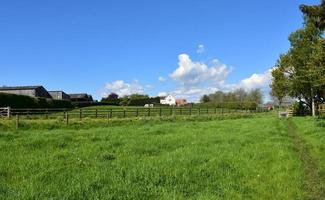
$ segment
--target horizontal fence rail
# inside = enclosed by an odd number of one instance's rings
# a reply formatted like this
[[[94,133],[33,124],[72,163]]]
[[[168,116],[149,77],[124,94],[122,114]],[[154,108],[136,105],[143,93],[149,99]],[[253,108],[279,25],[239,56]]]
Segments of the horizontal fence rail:
[[[267,112],[268,110],[264,108],[259,108],[255,110],[243,109],[214,108],[194,108],[180,107],[168,108],[165,107],[161,108],[121,108],[99,109],[85,109],[87,108],[70,110],[68,109],[11,109],[9,114],[13,116],[18,115],[31,118],[50,118],[61,117],[65,118],[66,114],[73,118],[125,118],[134,117],[167,116],[171,116],[175,115],[179,116],[186,115],[210,115],[215,114],[238,113],[252,113]]]
[[[269,109],[262,108],[258,108],[254,110],[244,109],[213,108],[185,107],[168,107],[146,108],[142,107],[136,108],[137,107],[123,108],[104,108],[96,109],[92,108],[72,109],[13,109],[7,108],[2,110],[6,110],[8,118],[14,118],[16,122],[16,128],[18,129],[20,125],[23,120],[60,119],[68,126],[71,120],[78,121],[87,121],[87,119],[107,119],[108,121],[112,118],[125,118],[148,117],[157,117],[180,116],[189,116],[212,115],[220,115],[220,116],[239,113],[254,113],[267,112]]]

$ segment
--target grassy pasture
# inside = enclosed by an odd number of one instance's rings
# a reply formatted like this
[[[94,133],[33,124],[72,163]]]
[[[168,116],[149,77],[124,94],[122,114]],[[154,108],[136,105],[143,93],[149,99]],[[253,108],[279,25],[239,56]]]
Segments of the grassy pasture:
[[[81,126],[75,127],[57,127],[52,130],[36,128],[30,128],[23,130],[0,129],[0,199],[305,199],[309,197],[322,198],[320,191],[325,180],[324,173],[325,166],[324,149],[325,128],[316,127],[313,119],[297,118],[290,121],[278,119],[270,115],[266,115],[252,118],[196,120],[154,121],[136,122],[106,126],[87,125],[85,129]],[[317,168],[318,187],[316,193],[309,191],[310,178],[308,174],[308,167],[301,156],[291,134],[288,134],[288,125],[295,125],[295,135],[303,140],[307,147],[311,159],[316,162],[313,167]]]

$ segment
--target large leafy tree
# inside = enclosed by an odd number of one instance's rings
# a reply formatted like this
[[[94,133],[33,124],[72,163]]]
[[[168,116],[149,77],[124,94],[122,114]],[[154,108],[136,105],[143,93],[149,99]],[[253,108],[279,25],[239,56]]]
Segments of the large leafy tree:
[[[279,60],[272,73],[273,79],[271,86],[273,95],[277,97],[279,101],[286,95],[297,98],[312,110],[314,115],[315,105],[325,102],[325,42],[323,38],[325,25],[325,1],[322,1],[322,4],[318,6],[301,6],[301,9],[304,14],[304,27],[294,32],[288,37],[291,44],[291,47],[286,54],[281,55]]]

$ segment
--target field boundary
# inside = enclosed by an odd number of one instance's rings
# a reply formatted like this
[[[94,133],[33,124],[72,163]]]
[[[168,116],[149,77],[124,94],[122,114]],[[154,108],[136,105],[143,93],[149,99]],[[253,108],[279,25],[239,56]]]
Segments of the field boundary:
[[[288,122],[288,134],[292,139],[294,146],[295,149],[302,163],[303,163],[304,177],[305,183],[304,181],[304,186],[306,194],[306,199],[316,200],[321,199],[325,196],[325,192],[324,188],[321,188],[321,182],[320,177],[318,173],[319,171],[317,165],[317,164],[310,154],[310,150],[307,145],[305,141],[297,134],[296,130],[296,126],[293,121],[289,119]]]
[[[123,118],[130,117],[153,116],[162,116],[185,115],[194,115],[215,114],[238,113],[256,113],[267,112],[269,109],[261,108],[252,109],[236,108],[210,107],[157,107],[153,108],[137,107],[132,107],[128,108],[122,107],[118,107],[114,108],[90,108],[68,109],[63,108],[49,109],[34,109],[26,108],[22,109],[10,108],[10,115],[15,116],[15,115],[28,116],[56,116],[54,115],[64,116],[68,114],[72,117],[77,117],[81,118],[84,117],[103,118],[110,117],[108,118],[118,117]]]
[[[0,130],[10,130],[15,129],[19,130],[38,129],[48,129],[63,128],[72,129],[89,128],[89,126],[103,127],[107,127],[138,123],[152,123],[175,122],[181,121],[192,122],[196,122],[216,120],[234,119],[247,118],[251,118],[256,116],[250,113],[230,113],[222,115],[207,115],[177,116],[160,116],[143,117],[121,118],[107,118],[109,119],[101,118],[86,118],[81,121],[77,118],[71,118],[73,119],[65,118],[67,119],[59,118],[43,119],[39,120],[35,119],[21,119],[18,115],[14,118],[2,120],[0,120]]]

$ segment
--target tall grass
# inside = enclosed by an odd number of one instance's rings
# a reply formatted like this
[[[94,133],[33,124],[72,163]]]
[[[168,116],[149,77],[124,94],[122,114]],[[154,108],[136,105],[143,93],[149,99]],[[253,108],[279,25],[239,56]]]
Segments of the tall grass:
[[[303,172],[300,160],[296,155],[291,139],[286,132],[286,121],[282,121],[272,117],[247,118],[216,120],[176,120],[171,122],[165,121],[149,121],[105,127],[99,127],[95,124],[87,129],[71,129],[59,128],[52,130],[40,129],[12,130],[0,131],[0,199],[179,199],[303,199]]]

